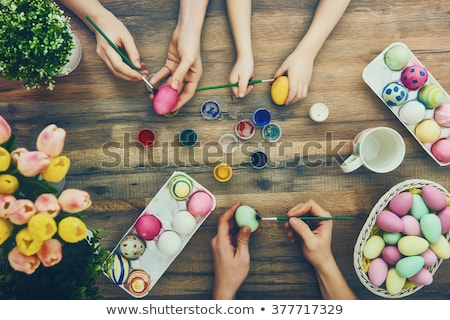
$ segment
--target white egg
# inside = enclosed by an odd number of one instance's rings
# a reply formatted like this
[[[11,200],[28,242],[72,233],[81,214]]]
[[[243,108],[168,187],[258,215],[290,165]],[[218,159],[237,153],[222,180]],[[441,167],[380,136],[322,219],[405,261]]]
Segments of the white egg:
[[[172,226],[173,228],[177,233],[185,235],[190,233],[193,232],[197,224],[195,217],[188,211],[184,210],[185,211],[180,211],[175,214],[173,219],[172,222]]]
[[[177,253],[180,249],[182,244],[182,241],[180,237],[176,232],[172,231],[169,230],[162,233],[159,238],[157,244],[159,250],[163,253],[167,255],[173,255]]]

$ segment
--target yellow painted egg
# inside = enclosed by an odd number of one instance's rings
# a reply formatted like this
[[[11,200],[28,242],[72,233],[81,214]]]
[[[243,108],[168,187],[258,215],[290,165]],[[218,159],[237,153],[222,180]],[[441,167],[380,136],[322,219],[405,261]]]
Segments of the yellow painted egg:
[[[421,237],[417,236],[403,236],[398,242],[398,249],[400,253],[406,256],[411,256],[418,255],[424,252],[428,249],[429,245],[428,241],[425,239]]]
[[[400,276],[397,272],[395,268],[391,268],[388,272],[386,280],[386,290],[390,293],[388,294],[394,295],[400,292],[404,286],[406,282],[406,278]]]
[[[423,143],[430,143],[436,140],[440,137],[441,133],[441,129],[440,127],[434,120],[430,119],[425,119],[416,126],[415,131],[416,136],[419,141]]]
[[[441,235],[438,241],[434,243],[430,244],[430,248],[436,255],[438,257],[442,259],[446,259],[450,258],[450,247],[448,242],[446,238],[442,235]]]
[[[289,88],[288,77],[286,76],[280,76],[272,83],[271,90],[271,96],[274,103],[278,105],[284,105],[286,100],[288,96]]]
[[[382,237],[378,235],[374,235],[370,237],[369,238],[366,243],[363,250],[363,255],[368,259],[373,259],[379,256],[382,252],[385,246],[385,243]]]

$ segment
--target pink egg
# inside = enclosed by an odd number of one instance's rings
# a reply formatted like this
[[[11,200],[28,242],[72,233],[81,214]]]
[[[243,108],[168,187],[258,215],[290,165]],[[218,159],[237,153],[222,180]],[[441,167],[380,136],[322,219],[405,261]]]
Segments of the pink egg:
[[[420,65],[414,65],[406,67],[402,72],[401,75],[401,81],[404,86],[411,90],[416,90],[423,86],[426,82],[428,78],[428,72],[425,67],[424,67]]]
[[[159,87],[154,97],[153,104],[154,111],[158,114],[165,114],[169,113],[173,110],[177,103],[179,98],[177,90],[172,89],[170,85],[166,84]]]
[[[137,234],[141,237],[146,240],[152,240],[160,233],[162,226],[161,221],[155,216],[151,214],[143,214],[136,222],[135,227]]]
[[[444,209],[446,206],[447,200],[444,193],[440,190],[435,187],[430,185],[427,185],[422,187],[422,196],[427,206],[431,209],[437,211]]]
[[[444,163],[449,163],[450,161],[450,139],[446,138],[445,138],[438,140],[432,144],[431,148],[431,152],[437,160],[438,160]]]
[[[192,215],[200,217],[203,217],[210,213],[212,209],[213,205],[213,201],[211,197],[207,192],[203,191],[197,191],[189,198],[187,206],[188,210]]]
[[[379,212],[376,217],[376,223],[380,229],[381,229],[387,232],[393,232],[391,233],[401,232],[403,229],[403,225],[400,219],[397,215],[390,211],[386,210]]]
[[[391,265],[395,265],[399,259],[400,260],[402,257],[402,256],[397,247],[392,245],[391,246],[387,246],[383,249],[382,253],[382,257],[385,262]]]
[[[431,266],[437,263],[438,259],[435,253],[429,248],[428,249],[421,254],[420,254],[424,259],[425,263],[423,264],[426,266]]]
[[[450,231],[450,205],[449,207],[445,207],[438,215],[440,221],[441,220],[442,229],[442,233],[448,233],[446,232]]]
[[[428,285],[432,283],[433,281],[433,277],[429,271],[425,268],[422,268],[420,271],[413,276],[409,278],[410,281],[418,285]]]
[[[406,191],[402,192],[397,195],[393,197],[389,203],[389,210],[393,212],[399,216],[403,216],[407,214],[411,208],[412,206],[413,201],[413,197],[411,193]]]
[[[386,279],[388,271],[388,266],[386,262],[381,258],[377,258],[372,260],[369,267],[368,274],[370,280],[374,286],[379,286],[384,283]]]
[[[444,127],[450,127],[450,102],[444,102],[441,106],[437,107],[434,112],[434,118],[436,122],[440,125]]]
[[[414,217],[410,215],[406,215],[401,218],[402,225],[403,223],[403,228],[402,233],[408,236],[420,236],[422,235],[420,226],[420,222]]]

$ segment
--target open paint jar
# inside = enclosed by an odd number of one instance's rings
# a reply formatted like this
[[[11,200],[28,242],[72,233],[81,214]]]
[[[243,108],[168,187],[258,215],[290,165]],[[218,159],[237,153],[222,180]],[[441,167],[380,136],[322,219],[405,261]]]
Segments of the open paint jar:
[[[272,122],[265,126],[262,130],[262,135],[264,140],[268,142],[276,142],[280,139],[282,135],[282,131],[281,127],[277,124]]]
[[[194,129],[188,128],[189,129],[185,129],[179,133],[179,141],[182,146],[189,147],[193,147],[198,141],[198,135],[196,131]]]
[[[220,182],[226,182],[230,180],[232,176],[232,169],[228,164],[224,163],[220,163],[214,168],[214,172],[213,173],[216,180]]]
[[[153,145],[155,143],[156,139],[156,135],[153,129],[145,128],[141,130],[140,130],[137,137],[138,142],[144,147],[148,147]]]
[[[265,167],[267,165],[268,159],[267,155],[262,151],[256,151],[252,153],[250,157],[250,162],[252,166],[256,169],[261,169]]]

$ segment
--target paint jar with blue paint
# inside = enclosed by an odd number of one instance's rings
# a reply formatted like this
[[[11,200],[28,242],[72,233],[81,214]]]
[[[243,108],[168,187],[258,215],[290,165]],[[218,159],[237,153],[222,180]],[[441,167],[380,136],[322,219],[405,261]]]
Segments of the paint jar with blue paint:
[[[256,126],[261,127],[263,127],[269,124],[271,120],[271,116],[270,111],[264,108],[258,108],[253,114],[253,122]]]
[[[213,120],[218,118],[221,113],[221,109],[220,105],[217,101],[213,100],[206,100],[201,106],[201,113],[204,118],[208,120]]]
[[[267,142],[276,142],[280,139],[282,135],[282,131],[281,127],[277,124],[273,122],[272,122],[262,128],[262,135],[263,139]]]
[[[194,129],[188,128],[189,129],[185,129],[179,133],[179,141],[182,146],[189,147],[193,147],[198,141],[198,134]]]
[[[265,167],[266,167],[268,160],[267,154],[262,151],[256,151],[252,153],[250,157],[250,162],[253,168],[257,169],[261,169]]]

